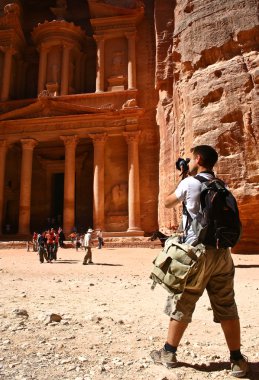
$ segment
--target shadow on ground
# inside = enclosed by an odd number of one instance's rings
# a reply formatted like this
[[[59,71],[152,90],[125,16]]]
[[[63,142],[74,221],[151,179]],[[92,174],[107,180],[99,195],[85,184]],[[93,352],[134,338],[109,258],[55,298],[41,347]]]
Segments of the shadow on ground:
[[[93,263],[93,265],[109,266],[124,266],[121,264],[117,264],[103,263]]]
[[[72,264],[80,262],[80,260],[64,260],[66,259],[62,260],[63,259],[55,261],[55,262],[59,264],[59,263],[64,264]]]
[[[211,363],[208,365],[203,364],[199,365],[197,364],[193,365],[188,363],[182,362],[178,362],[178,363],[177,367],[181,367],[192,368],[198,371],[203,372],[216,372],[226,370],[230,370],[230,363],[228,362]],[[242,379],[258,380],[259,378],[259,363],[257,362],[255,363],[249,363],[249,373]]]

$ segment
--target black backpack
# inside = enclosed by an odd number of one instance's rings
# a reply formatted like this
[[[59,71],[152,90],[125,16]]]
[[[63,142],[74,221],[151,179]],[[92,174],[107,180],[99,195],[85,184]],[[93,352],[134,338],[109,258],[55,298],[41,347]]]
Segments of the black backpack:
[[[234,247],[240,239],[242,228],[239,216],[239,212],[236,200],[232,194],[225,186],[224,182],[217,178],[216,177],[210,180],[207,179],[202,176],[196,175],[195,178],[201,182],[200,204],[201,203],[200,211],[196,217],[191,222],[193,230],[197,236],[197,240],[192,244],[195,245],[201,243],[219,248],[223,248]]]

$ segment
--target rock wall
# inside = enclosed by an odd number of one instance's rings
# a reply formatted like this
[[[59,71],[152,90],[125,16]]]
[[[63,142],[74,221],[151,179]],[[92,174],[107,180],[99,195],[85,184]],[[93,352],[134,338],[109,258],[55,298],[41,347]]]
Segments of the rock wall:
[[[222,177],[233,191],[238,200],[244,229],[242,240],[236,248],[234,252],[253,253],[259,250],[255,235],[259,228],[258,214],[259,210],[259,161],[258,157],[259,129],[259,35],[258,0],[198,0],[194,1],[156,0],[154,13],[155,18],[157,54],[156,73],[156,86],[159,91],[160,100],[157,109],[157,122],[160,128],[160,183],[159,206],[159,228],[169,229],[179,222],[179,210],[166,210],[163,205],[164,197],[177,182],[179,178],[175,168],[175,162],[178,156],[188,157],[191,146],[205,143],[215,147],[220,156],[216,171],[218,176]]]

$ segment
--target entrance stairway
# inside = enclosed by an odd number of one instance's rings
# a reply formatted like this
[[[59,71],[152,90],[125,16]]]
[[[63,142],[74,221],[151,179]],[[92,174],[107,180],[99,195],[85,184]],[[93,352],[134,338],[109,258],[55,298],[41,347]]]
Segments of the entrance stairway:
[[[104,244],[104,248],[118,248],[122,247],[127,248],[161,248],[161,244],[159,240],[151,241],[150,237],[138,236],[129,236],[128,233],[113,233],[103,232]],[[18,248],[27,249],[28,247],[28,240],[29,240],[27,236],[10,235],[0,236],[0,249],[20,249]],[[65,241],[64,243],[66,248],[75,248],[74,244],[70,241]],[[93,248],[98,246],[97,239],[93,239]],[[30,251],[32,248],[30,245]]]

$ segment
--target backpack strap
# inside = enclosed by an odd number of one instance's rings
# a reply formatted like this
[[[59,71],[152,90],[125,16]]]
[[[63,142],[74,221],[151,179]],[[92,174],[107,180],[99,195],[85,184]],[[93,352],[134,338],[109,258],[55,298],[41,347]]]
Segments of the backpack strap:
[[[199,180],[199,182],[203,183],[211,180],[204,177],[203,176],[198,174],[199,175],[194,176],[195,179]],[[212,175],[214,179],[216,178],[214,172],[210,171],[204,171],[199,174],[205,173],[210,174]]]
[[[183,229],[184,233],[186,234],[187,231],[191,224],[193,220],[187,209],[185,204],[182,201],[183,210],[183,214],[186,215],[186,224]],[[199,180],[200,183],[204,183],[208,181],[210,181],[210,179],[203,177],[205,176],[199,175],[194,176],[194,178],[198,180]],[[214,172],[210,171],[204,171],[199,174],[206,173],[210,174],[214,177],[212,178],[216,178]]]
[[[198,175],[197,174],[194,178],[198,180],[199,182],[204,183],[208,181],[208,179],[202,176]]]

